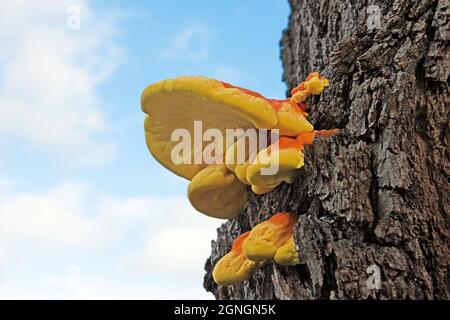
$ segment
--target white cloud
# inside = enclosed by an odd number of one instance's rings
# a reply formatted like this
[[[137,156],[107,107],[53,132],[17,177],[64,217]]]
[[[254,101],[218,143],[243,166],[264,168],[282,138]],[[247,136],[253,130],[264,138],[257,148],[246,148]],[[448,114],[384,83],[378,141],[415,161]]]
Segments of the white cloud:
[[[16,184],[13,180],[6,178],[0,178],[0,191],[1,193],[3,189],[8,189],[16,186]]]
[[[170,43],[168,47],[163,53],[164,57],[177,60],[199,62],[207,58],[208,52],[210,32],[204,25],[194,25],[183,29],[176,34]]]
[[[161,298],[165,297],[178,298],[209,297],[201,287],[204,263],[210,252],[210,244],[221,221],[203,216],[192,208],[187,199],[179,197],[158,198],[151,197],[118,198],[111,195],[99,195],[86,186],[75,183],[66,182],[49,190],[37,192],[22,192],[15,189],[0,195],[0,264],[4,270],[14,265],[24,268],[19,272],[33,274],[26,283],[21,282],[25,274],[15,278],[5,277],[6,283],[0,284],[0,297],[99,298]],[[119,270],[121,277],[150,278],[146,283],[147,288],[117,282],[112,278],[98,279],[89,274],[89,268],[95,269],[99,266],[87,264],[82,269],[88,279],[74,297],[70,296],[65,287],[46,280],[49,276],[45,270],[37,275],[30,262],[36,260],[55,259],[60,253],[73,258],[76,264],[79,256],[91,252],[111,252],[114,265],[106,268]],[[128,243],[132,237],[142,238],[123,252],[118,252],[116,248],[118,244]],[[115,295],[109,292],[110,287],[116,288]],[[163,288],[173,288],[172,292]]]
[[[164,251],[166,247],[172,247],[175,253],[180,252],[176,247],[182,248],[187,253],[209,250],[209,240],[215,235],[215,229],[221,221],[206,217],[195,211],[186,199],[179,197],[156,198],[152,197],[118,198],[111,196],[93,196],[91,190],[85,186],[74,183],[66,182],[52,189],[41,192],[22,192],[14,191],[4,194],[0,194],[0,247],[8,249],[9,245],[13,246],[26,243],[38,246],[63,247],[76,247],[80,248],[87,247],[96,248],[112,244],[125,236],[128,228],[138,225],[145,227],[145,231],[151,244],[152,251],[157,253],[154,257],[160,256],[166,258]],[[155,249],[154,243],[165,248]],[[147,253],[148,246],[146,246],[143,254]],[[93,202],[89,209],[87,204]],[[192,262],[185,259],[188,264]]]
[[[129,268],[139,272],[146,272],[170,275],[174,278],[182,279],[203,274],[203,270],[205,259],[210,253],[210,242],[215,236],[215,231],[218,226],[215,222],[209,221],[210,223],[198,226],[193,224],[189,225],[176,224],[150,234],[145,245],[130,256],[126,261]]]
[[[93,12],[87,1],[78,1],[81,11],[81,30],[70,30],[66,24],[67,15],[66,8],[74,2],[67,0],[20,1],[0,1],[0,65],[3,71],[0,77],[0,135],[20,139],[40,148],[45,147],[56,151],[65,158],[75,158],[84,162],[99,163],[110,157],[114,149],[114,142],[100,136],[106,133],[107,128],[104,111],[100,106],[96,90],[96,86],[113,72],[120,61],[121,49],[112,41],[116,31],[114,23],[110,17]]]
[[[145,300],[152,299],[156,299],[160,300],[167,299],[213,299],[213,295],[207,292],[200,285],[183,285],[168,283],[163,283],[156,285],[143,282],[137,283],[130,283],[116,279],[107,281],[96,278],[86,277],[81,273],[79,288],[74,289],[67,286],[67,277],[63,275],[57,277],[53,276],[47,276],[41,277],[38,282],[32,278],[24,277],[22,281],[16,280],[11,281],[7,279],[0,285],[0,299],[38,300],[43,299],[110,299],[114,300],[121,299]]]
[[[124,257],[123,264],[126,269],[137,273],[160,274],[166,276],[171,275],[172,279],[202,277],[205,258],[209,256],[211,248],[211,241],[216,235],[216,229],[223,221],[207,217],[196,211],[184,197],[170,197],[168,198],[151,198],[147,199],[139,198],[124,200],[109,199],[103,202],[102,212],[107,212],[107,216],[103,216],[103,220],[110,219],[117,221],[125,221],[144,224],[146,237],[143,243]]]
[[[20,251],[21,258],[34,253],[35,249],[42,250],[67,250],[74,247],[89,247],[93,244],[104,243],[110,236],[105,228],[94,217],[89,217],[82,206],[86,195],[86,190],[80,185],[65,183],[53,189],[40,193],[12,192],[5,194],[0,194],[0,249],[3,253],[4,262],[12,255]]]

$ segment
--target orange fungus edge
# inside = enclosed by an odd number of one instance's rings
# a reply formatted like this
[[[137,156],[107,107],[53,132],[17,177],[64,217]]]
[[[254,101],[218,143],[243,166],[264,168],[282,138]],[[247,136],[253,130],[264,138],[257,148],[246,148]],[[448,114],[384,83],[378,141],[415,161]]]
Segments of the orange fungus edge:
[[[292,224],[292,226],[293,226],[297,218],[295,214],[286,212],[279,212],[271,217],[268,221],[271,223],[278,224],[285,223]]]
[[[247,231],[236,238],[233,243],[231,250],[232,251],[238,254],[240,254],[242,250],[242,245],[244,240],[249,236],[250,232],[251,231]]]
[[[314,131],[302,133],[300,134],[296,137],[292,137],[282,136],[278,141],[278,149],[289,149],[287,148],[301,149],[306,145],[311,145],[313,142],[315,136],[318,135],[318,131],[314,130]],[[269,147],[269,151],[271,151],[273,145],[275,148],[275,144],[270,146]]]
[[[221,83],[225,88],[236,89],[240,90],[243,93],[251,96],[254,97],[262,99],[269,103],[275,110],[279,110],[282,106],[285,103],[289,103],[293,107],[295,111],[302,114],[304,113],[306,109],[306,105],[302,106],[297,105],[296,103],[292,102],[288,99],[269,99],[258,93],[242,87],[235,86],[226,82],[220,81]]]

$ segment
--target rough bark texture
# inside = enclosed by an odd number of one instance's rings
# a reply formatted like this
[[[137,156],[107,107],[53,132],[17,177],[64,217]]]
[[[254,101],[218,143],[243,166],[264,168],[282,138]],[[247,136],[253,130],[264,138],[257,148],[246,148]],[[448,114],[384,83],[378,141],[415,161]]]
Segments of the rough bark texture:
[[[329,78],[332,84],[324,93],[309,104],[310,120],[318,129],[341,128],[341,134],[330,139],[321,139],[306,151],[306,164],[301,177],[292,185],[283,185],[265,196],[252,196],[248,208],[236,219],[225,223],[218,230],[218,239],[212,242],[212,253],[206,263],[205,288],[221,299],[450,299],[449,259],[449,181],[450,173],[449,138],[450,8],[448,0],[392,0],[378,1],[352,0],[291,0],[292,13],[281,42],[285,81],[290,89],[299,83],[313,70],[319,70]],[[269,264],[244,283],[227,287],[219,287],[212,281],[211,272],[218,259],[228,252],[234,238],[275,213],[284,210],[300,213],[295,230],[295,238],[299,253],[305,264],[297,267],[285,267]],[[377,265],[381,272],[381,289],[369,289],[366,283],[368,276],[367,267]],[[380,10],[380,24],[373,26],[369,19],[373,18],[370,5],[377,5]]]

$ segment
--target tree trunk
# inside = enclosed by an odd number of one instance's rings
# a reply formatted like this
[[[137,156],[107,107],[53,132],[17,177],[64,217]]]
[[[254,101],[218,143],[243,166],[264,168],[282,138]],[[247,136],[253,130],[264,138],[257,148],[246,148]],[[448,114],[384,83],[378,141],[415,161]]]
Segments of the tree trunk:
[[[336,137],[319,139],[306,152],[305,166],[300,178],[291,185],[284,184],[269,194],[261,196],[252,195],[248,207],[237,219],[224,223],[218,230],[218,239],[212,242],[212,253],[206,263],[205,288],[221,299],[450,299],[449,260],[449,181],[450,173],[449,138],[450,8],[448,0],[392,0],[376,1],[354,0],[291,0],[291,16],[281,42],[285,81],[290,90],[313,71],[321,71],[332,82],[322,95],[309,103],[310,120],[317,129],[341,128],[341,132]],[[216,262],[228,252],[234,238],[279,211],[288,211],[300,213],[294,234],[300,257],[306,264],[294,267],[283,267],[272,263],[259,270],[249,281],[226,287],[217,286],[212,280],[211,272]],[[379,274],[381,281],[379,287],[375,280]]]

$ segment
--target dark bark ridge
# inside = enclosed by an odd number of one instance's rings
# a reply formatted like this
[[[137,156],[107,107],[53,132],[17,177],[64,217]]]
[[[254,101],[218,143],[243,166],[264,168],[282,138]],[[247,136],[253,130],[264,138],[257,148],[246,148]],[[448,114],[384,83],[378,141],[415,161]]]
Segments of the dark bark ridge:
[[[285,81],[290,90],[312,71],[318,70],[330,79],[332,85],[309,106],[310,120],[317,129],[341,128],[340,134],[334,137],[318,139],[306,152],[305,166],[300,178],[291,185],[284,184],[267,195],[251,197],[248,207],[237,219],[224,223],[218,230],[217,240],[213,241],[211,257],[206,261],[204,287],[220,299],[450,299],[449,200],[450,163],[449,146],[450,5],[448,0],[388,0],[382,1],[344,0],[291,0],[291,16],[281,42]],[[279,211],[298,212],[299,217],[295,230],[295,238],[299,253],[305,264],[295,267],[285,267],[269,264],[244,283],[225,287],[218,286],[212,281],[211,272],[215,264],[230,248],[234,238]],[[380,269],[381,284],[380,288],[370,288],[367,284],[369,265]],[[380,25],[369,29],[369,5],[376,5],[380,13]]]

